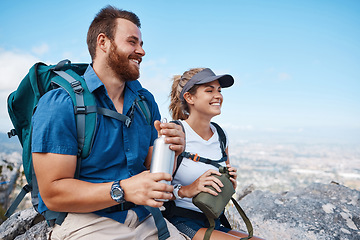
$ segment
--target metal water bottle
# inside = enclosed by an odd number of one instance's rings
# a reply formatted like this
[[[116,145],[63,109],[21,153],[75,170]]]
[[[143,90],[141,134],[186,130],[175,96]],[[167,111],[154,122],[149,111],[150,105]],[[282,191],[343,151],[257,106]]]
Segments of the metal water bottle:
[[[168,173],[172,175],[174,166],[175,152],[169,148],[170,144],[165,143],[165,137],[166,136],[162,135],[161,136],[157,138],[154,142],[152,157],[150,169],[151,174],[152,173],[163,172]],[[163,182],[170,185],[172,183],[169,181],[162,180],[161,182]]]

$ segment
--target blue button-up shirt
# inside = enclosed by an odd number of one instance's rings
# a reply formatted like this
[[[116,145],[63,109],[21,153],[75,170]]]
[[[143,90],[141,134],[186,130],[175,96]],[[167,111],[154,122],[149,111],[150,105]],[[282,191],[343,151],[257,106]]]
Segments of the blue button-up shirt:
[[[81,161],[80,180],[96,183],[107,182],[111,182],[117,180],[126,179],[145,170],[144,162],[149,148],[153,143],[157,136],[157,132],[153,125],[149,125],[140,109],[136,107],[132,123],[129,128],[125,126],[123,122],[98,114],[96,130],[92,148],[89,156]],[[76,126],[73,103],[69,95],[64,89],[58,88],[45,94],[40,100],[33,118],[32,152],[46,152],[60,154],[76,155],[78,150],[77,147],[77,137]],[[144,96],[148,104],[151,113],[152,121],[160,119],[160,114],[156,103],[152,94],[142,87],[138,81],[128,81],[124,91],[124,97],[123,114],[129,114],[134,101],[139,94]],[[83,77],[87,83],[89,89],[95,97],[98,106],[110,109],[116,111],[114,104],[108,95],[105,86],[97,76],[90,64]],[[111,218],[124,224],[127,211],[108,213],[102,210],[94,212],[98,215]],[[133,210],[137,213],[140,222],[150,213],[142,206],[136,206]],[[40,198],[39,209],[40,213],[48,209]]]

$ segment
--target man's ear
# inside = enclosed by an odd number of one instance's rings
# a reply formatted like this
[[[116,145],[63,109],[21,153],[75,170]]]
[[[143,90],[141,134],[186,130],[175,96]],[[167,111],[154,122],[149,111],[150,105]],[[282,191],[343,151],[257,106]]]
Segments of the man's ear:
[[[193,97],[193,95],[188,92],[186,92],[186,94],[185,92],[183,96],[185,100],[188,104],[194,104]]]
[[[106,53],[110,47],[111,43],[109,39],[104,33],[100,33],[97,38],[97,46],[102,52]]]

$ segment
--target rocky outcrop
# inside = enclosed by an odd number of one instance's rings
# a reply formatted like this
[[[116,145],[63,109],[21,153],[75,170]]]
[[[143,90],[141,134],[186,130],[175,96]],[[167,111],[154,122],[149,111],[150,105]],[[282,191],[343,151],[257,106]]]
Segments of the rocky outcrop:
[[[11,196],[15,185],[15,183],[18,178],[19,173],[19,169],[21,165],[21,155],[16,152],[11,153],[13,154],[8,154],[1,152],[0,155],[0,213],[4,214],[6,209],[9,205],[11,200]],[[0,224],[4,218],[3,216],[0,216]]]
[[[23,210],[14,214],[1,225],[0,226],[0,239],[7,240],[13,240],[11,239],[20,240],[27,240],[31,239],[38,240],[48,239],[48,235],[50,231],[50,229],[47,224],[43,217],[36,212],[33,208],[28,208],[30,209]]]
[[[250,219],[254,228],[254,235],[270,240],[277,240],[281,239],[292,240],[360,240],[360,192],[337,184],[321,184],[313,183],[307,187],[297,189],[293,191],[279,194],[266,191],[253,190],[253,185],[247,188],[238,196],[240,204]],[[10,239],[22,240],[29,239],[47,239],[50,229],[45,222],[41,220],[34,210],[28,209],[17,213],[3,223],[0,227],[0,238],[5,240]],[[233,206],[229,204],[226,213],[230,222],[235,229],[247,229]]]
[[[18,176],[18,172],[21,164],[21,154],[15,152],[11,154],[0,153],[0,205],[4,205],[3,206],[7,204],[8,197],[12,191],[12,189],[16,180]]]
[[[280,194],[273,193],[266,191],[255,191],[243,198],[239,203],[251,221],[254,228],[254,235],[263,237],[268,240],[286,239],[289,240],[307,239],[326,240],[351,240],[360,239],[360,192],[335,183],[327,184],[320,184],[314,183],[305,188],[300,188],[293,191]],[[235,209],[232,205],[228,210],[228,216],[231,223],[232,221],[237,229],[247,229]]]

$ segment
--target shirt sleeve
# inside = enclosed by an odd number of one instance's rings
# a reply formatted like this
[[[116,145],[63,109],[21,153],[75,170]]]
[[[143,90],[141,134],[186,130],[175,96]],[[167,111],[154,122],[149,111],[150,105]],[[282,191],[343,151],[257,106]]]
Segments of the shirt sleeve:
[[[71,98],[65,90],[60,88],[48,92],[41,98],[32,119],[32,152],[53,153],[71,155],[77,155],[77,137],[75,120],[74,107]]]

